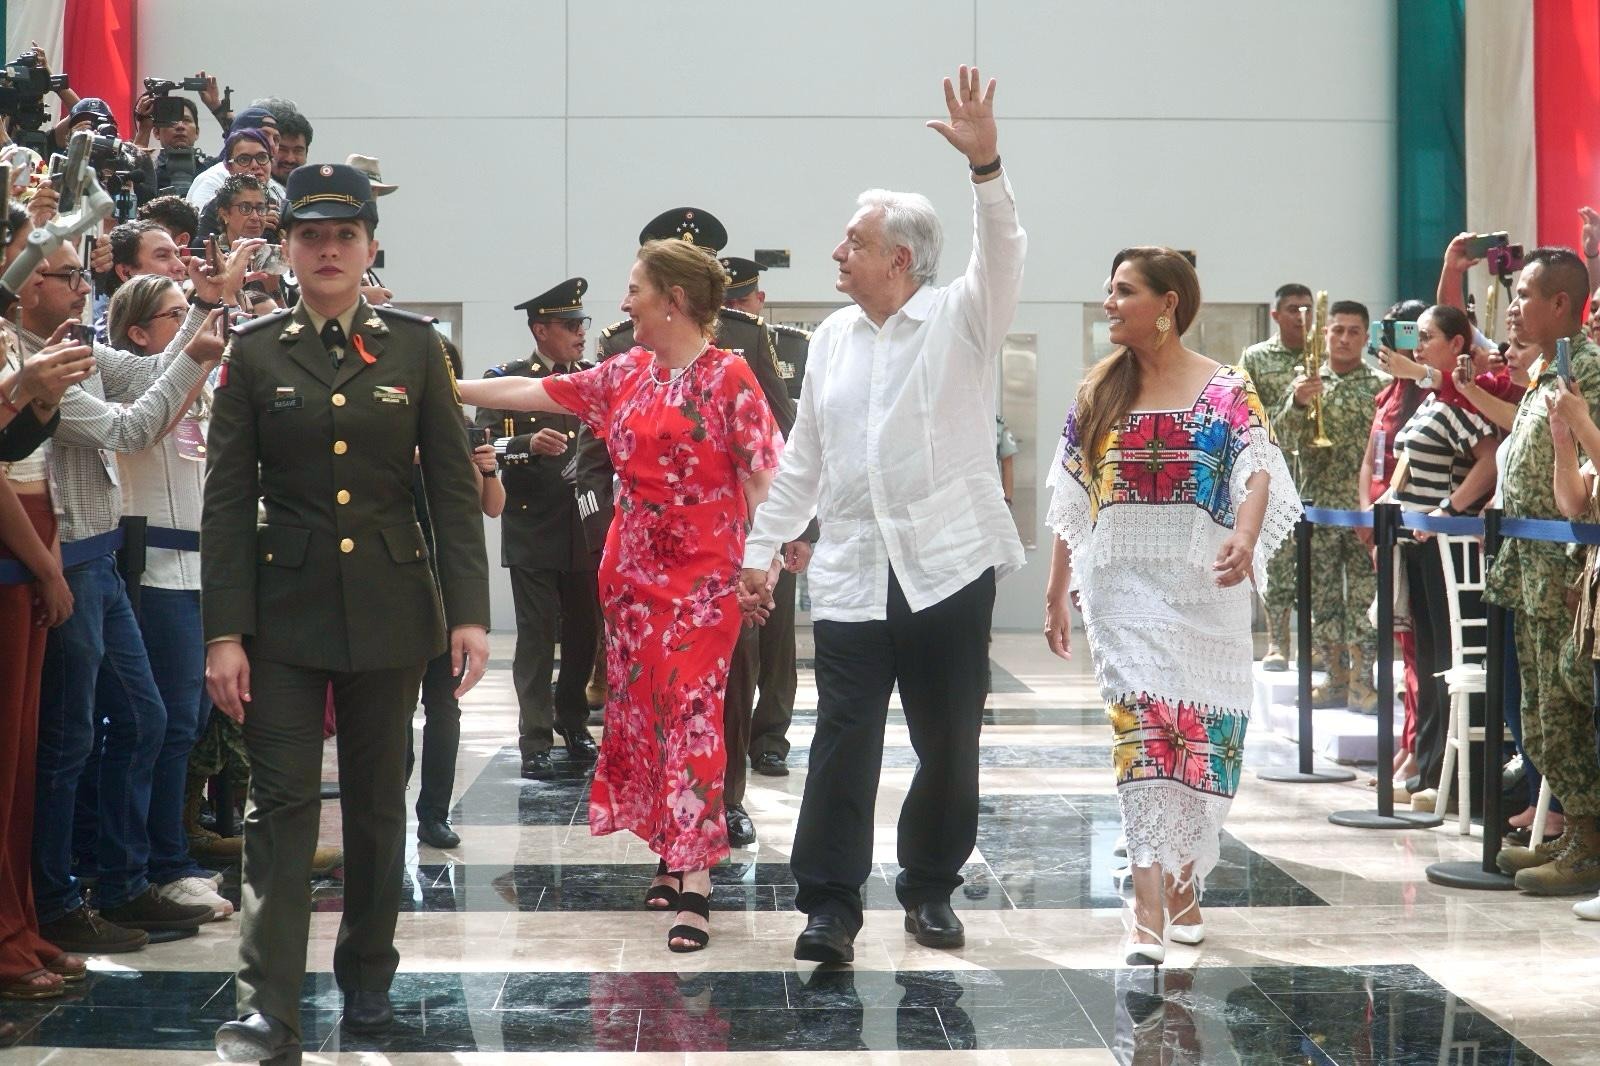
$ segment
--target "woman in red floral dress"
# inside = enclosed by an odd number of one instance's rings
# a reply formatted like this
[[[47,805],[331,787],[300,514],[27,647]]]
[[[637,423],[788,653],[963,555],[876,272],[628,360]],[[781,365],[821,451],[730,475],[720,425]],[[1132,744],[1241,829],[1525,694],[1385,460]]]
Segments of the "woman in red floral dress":
[[[723,703],[730,660],[742,621],[736,593],[747,525],[778,464],[782,438],[745,360],[710,344],[727,279],[720,264],[704,250],[670,239],[642,246],[621,308],[633,321],[639,346],[591,370],[550,378],[500,378],[461,382],[464,401],[502,409],[573,411],[605,440],[621,484],[599,576],[606,631],[608,696],[604,734],[589,801],[592,834],[632,830],[662,857],[649,899],[680,908],[668,942],[672,951],[694,951],[708,943],[709,868],[729,854],[721,789],[727,760],[722,737]]]

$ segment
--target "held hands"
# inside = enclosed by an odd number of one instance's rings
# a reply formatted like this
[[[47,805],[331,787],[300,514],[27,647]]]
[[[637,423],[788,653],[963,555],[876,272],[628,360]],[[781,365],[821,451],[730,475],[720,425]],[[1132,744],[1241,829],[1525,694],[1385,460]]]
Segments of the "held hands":
[[[90,256],[90,271],[97,276],[110,272],[114,263],[113,253],[110,240],[103,237],[93,240]]]
[[[454,694],[458,700],[472,689],[484,675],[488,659],[487,630],[481,625],[460,625],[452,628],[450,634],[450,649],[452,676],[462,678]]]
[[[982,166],[993,162],[998,156],[996,127],[992,104],[996,83],[992,78],[980,93],[980,78],[978,68],[961,65],[954,84],[950,78],[944,79],[943,86],[949,121],[931,120],[925,124],[942,135],[950,144],[967,157],[972,166]]]
[[[52,185],[45,183],[36,188],[32,197],[26,205],[28,216],[35,229],[42,228],[56,217],[59,207],[59,193]]]
[[[776,583],[777,575],[781,564],[777,558],[768,570],[745,568],[741,571],[740,586],[737,592],[738,602],[746,623],[760,625],[765,623],[773,605],[772,590]]]
[[[49,577],[36,582],[33,604],[36,625],[43,628],[54,628],[60,626],[71,615],[74,605],[74,598],[62,572],[58,569]]]
[[[1225,539],[1220,548],[1213,569],[1217,574],[1216,585],[1225,588],[1233,587],[1251,576],[1253,554],[1256,542],[1256,535],[1235,530]]]
[[[68,320],[54,332],[48,344],[37,354],[24,362],[17,379],[17,397],[41,403],[47,407],[56,407],[67,388],[81,381],[94,372],[95,364],[91,348],[66,338],[69,331],[78,324],[76,320]]]
[[[484,444],[473,449],[472,456],[473,464],[480,474],[491,474],[496,470],[497,464],[495,449],[493,444]]]
[[[207,645],[205,678],[208,692],[217,708],[236,723],[242,724],[245,716],[245,705],[251,701],[249,660],[241,642],[234,640],[220,640]]]

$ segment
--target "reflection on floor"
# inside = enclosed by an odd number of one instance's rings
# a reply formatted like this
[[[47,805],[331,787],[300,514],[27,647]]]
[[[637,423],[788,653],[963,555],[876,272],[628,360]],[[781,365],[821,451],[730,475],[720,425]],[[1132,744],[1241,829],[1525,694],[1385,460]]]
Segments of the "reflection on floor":
[[[1574,921],[1566,901],[1437,889],[1422,878],[1428,862],[1475,857],[1479,842],[1444,829],[1387,833],[1333,828],[1325,814],[1373,802],[1363,785],[1273,785],[1247,774],[1206,900],[1207,943],[1169,949],[1168,969],[1133,971],[1120,966],[1121,890],[1112,853],[1119,818],[1109,778],[1107,732],[1085,664],[1050,660],[1033,636],[1000,635],[995,642],[996,690],[985,722],[979,842],[954,901],[968,927],[968,946],[953,953],[920,948],[903,932],[893,892],[895,818],[915,764],[902,717],[891,712],[877,814],[877,864],[864,892],[868,913],[853,968],[819,968],[790,958],[798,918],[788,860],[814,723],[815,693],[804,670],[788,778],[751,777],[749,803],[761,840],[715,872],[711,949],[685,958],[665,951],[667,918],[639,906],[655,857],[628,835],[594,838],[586,830],[585,775],[557,755],[558,777],[531,783],[518,777],[509,665],[495,670],[467,704],[454,819],[464,843],[450,854],[413,845],[407,868],[394,1030],[376,1038],[346,1033],[330,968],[343,897],[337,880],[316,884],[303,1017],[309,1063],[681,1063],[750,1063],[1273,1064],[1600,1063],[1600,927]],[[0,1063],[210,1063],[212,1032],[233,1013],[236,920],[131,955],[95,960],[90,980],[70,998],[31,1006],[0,1002],[0,1020],[16,1026],[18,1046],[0,1053]],[[1292,760],[1285,744],[1259,733],[1247,745],[1255,769]],[[326,804],[324,840],[338,839],[339,807]],[[237,871],[228,870],[223,891],[237,896]]]

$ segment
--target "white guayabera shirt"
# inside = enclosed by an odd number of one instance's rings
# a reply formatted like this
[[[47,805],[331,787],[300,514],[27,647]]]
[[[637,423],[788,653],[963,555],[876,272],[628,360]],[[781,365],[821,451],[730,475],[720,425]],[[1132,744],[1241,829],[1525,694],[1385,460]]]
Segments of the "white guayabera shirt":
[[[1023,565],[1023,549],[1004,499],[995,456],[995,381],[997,356],[1017,305],[1026,246],[1009,181],[1002,177],[974,186],[975,235],[972,256],[963,275],[944,287],[925,285],[879,328],[854,304],[829,316],[812,336],[798,415],[767,500],[759,509],[746,545],[745,567],[765,570],[782,544],[799,537],[814,513],[822,529],[808,572],[814,620],[864,621],[885,619],[891,567],[913,612],[942,601],[993,566],[1000,578]]]

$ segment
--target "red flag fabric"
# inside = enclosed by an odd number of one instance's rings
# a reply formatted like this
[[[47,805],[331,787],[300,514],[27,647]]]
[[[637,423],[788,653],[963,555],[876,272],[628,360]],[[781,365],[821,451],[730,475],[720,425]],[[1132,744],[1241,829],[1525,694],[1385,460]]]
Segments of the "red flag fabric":
[[[68,73],[73,91],[80,97],[99,97],[107,102],[116,118],[122,136],[131,137],[133,133],[133,105],[137,97],[135,62],[135,0],[67,0],[64,16],[64,58],[60,69]]]
[[[1586,205],[1600,206],[1600,5],[1593,0],[1534,0],[1534,113],[1537,163],[1538,235],[1539,243],[1577,246],[1581,224],[1577,208]]]

